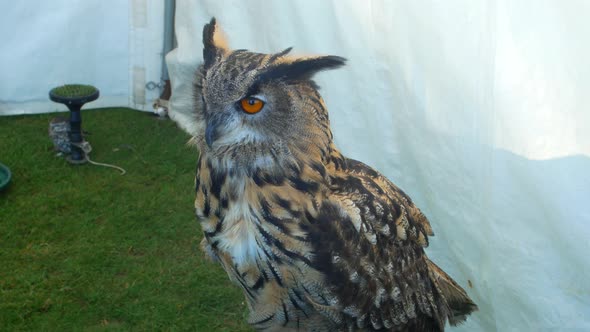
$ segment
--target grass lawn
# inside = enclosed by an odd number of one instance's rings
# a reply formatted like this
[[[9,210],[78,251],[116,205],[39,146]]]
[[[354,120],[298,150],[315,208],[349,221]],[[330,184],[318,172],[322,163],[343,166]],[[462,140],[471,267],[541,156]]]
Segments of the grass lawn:
[[[57,114],[0,117],[0,161],[10,167],[13,175],[11,186],[0,194],[0,331],[147,331],[162,330],[185,331],[250,331],[245,323],[246,311],[241,292],[231,284],[221,268],[205,259],[199,248],[201,231],[194,216],[193,203],[193,185],[197,151],[184,145],[189,138],[170,121],[162,121],[148,114],[123,108],[83,110],[83,129],[91,133],[85,137],[93,147],[91,159],[120,166],[128,171],[123,177],[117,170],[91,165],[71,166],[62,158],[56,156],[47,133],[49,120]]]

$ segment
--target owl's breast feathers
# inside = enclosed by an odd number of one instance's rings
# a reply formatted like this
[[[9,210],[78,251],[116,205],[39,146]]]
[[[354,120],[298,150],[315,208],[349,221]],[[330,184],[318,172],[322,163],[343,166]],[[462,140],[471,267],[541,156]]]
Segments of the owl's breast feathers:
[[[222,167],[218,160],[203,155],[199,161],[196,183],[196,208],[205,236],[203,244],[207,252],[220,262],[232,280],[244,290],[250,310],[249,322],[258,330],[347,330],[436,331],[443,330],[447,318],[453,325],[464,320],[466,316],[477,308],[462,288],[426,257],[423,248],[428,245],[428,236],[433,234],[429,222],[407,195],[380,174],[363,163],[343,157],[333,150],[324,163],[301,161],[287,165],[281,174],[272,174],[255,169],[245,174]]]

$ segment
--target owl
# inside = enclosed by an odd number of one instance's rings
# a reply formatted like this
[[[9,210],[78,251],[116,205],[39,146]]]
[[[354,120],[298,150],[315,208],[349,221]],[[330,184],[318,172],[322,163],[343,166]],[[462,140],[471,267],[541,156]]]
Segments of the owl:
[[[381,174],[363,163],[343,156],[334,144],[326,106],[312,78],[315,73],[344,66],[346,59],[336,56],[290,56],[290,48],[274,54],[264,54],[230,49],[216,21],[212,19],[203,29],[203,63],[197,71],[195,82],[195,118],[198,131],[192,140],[200,150],[195,183],[196,194],[195,208],[204,236],[201,244],[205,252],[223,267],[232,282],[242,289],[249,311],[248,321],[254,329],[262,331],[443,331],[447,321],[452,325],[462,322],[477,307],[460,286],[426,256],[424,249],[433,233],[428,220],[406,194]]]

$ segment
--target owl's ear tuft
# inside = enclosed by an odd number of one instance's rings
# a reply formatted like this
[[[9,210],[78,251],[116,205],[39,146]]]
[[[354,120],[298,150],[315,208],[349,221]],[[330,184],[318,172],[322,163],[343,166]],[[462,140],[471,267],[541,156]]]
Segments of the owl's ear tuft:
[[[203,51],[204,67],[208,68],[217,61],[228,51],[228,47],[227,40],[224,33],[221,29],[217,23],[215,18],[212,18],[210,22],[204,26],[203,31]]]
[[[259,83],[274,80],[292,81],[311,80],[314,74],[325,70],[336,69],[345,65],[346,59],[342,57],[329,55],[331,56],[322,56],[312,57],[296,58],[290,61],[285,61],[270,67],[258,76]]]

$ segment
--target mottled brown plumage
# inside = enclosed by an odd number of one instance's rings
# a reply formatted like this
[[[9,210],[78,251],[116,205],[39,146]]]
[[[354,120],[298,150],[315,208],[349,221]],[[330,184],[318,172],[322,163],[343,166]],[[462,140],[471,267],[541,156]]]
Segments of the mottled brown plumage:
[[[262,54],[230,49],[213,19],[203,30],[204,63],[197,74],[195,89],[195,117],[199,130],[193,140],[200,150],[196,180],[196,210],[205,236],[202,243],[206,252],[223,266],[232,281],[243,289],[250,311],[249,322],[256,330],[275,331],[299,330],[304,331],[443,331],[447,319],[452,325],[460,322],[476,308],[463,289],[425,256],[424,249],[432,232],[429,222],[408,196],[383,176],[363,163],[344,157],[333,144],[326,107],[311,78],[317,71],[343,66],[345,59],[335,56],[301,57],[288,56],[290,49],[276,54]],[[246,112],[241,103],[249,97],[264,103],[263,109],[255,113]]]

